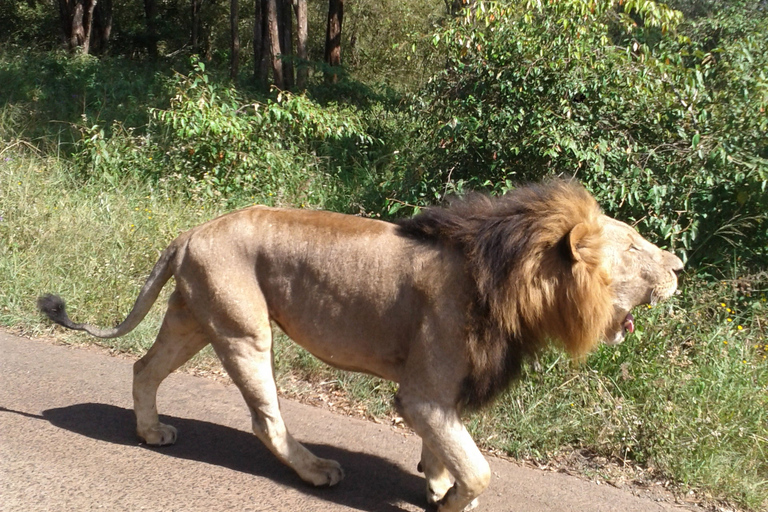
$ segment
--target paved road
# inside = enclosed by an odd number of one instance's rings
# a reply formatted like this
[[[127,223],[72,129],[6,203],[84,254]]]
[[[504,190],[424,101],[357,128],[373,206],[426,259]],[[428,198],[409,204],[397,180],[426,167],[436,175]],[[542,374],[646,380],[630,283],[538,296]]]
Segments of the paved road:
[[[180,430],[177,445],[152,449],[138,443],[134,435],[134,419],[130,409],[131,360],[111,357],[93,349],[77,349],[11,336],[0,331],[0,511],[206,511],[359,511],[384,512],[424,510],[423,481],[415,470],[420,446],[417,438],[385,426],[332,414],[327,411],[287,401],[281,401],[285,419],[292,432],[319,455],[339,460],[346,470],[346,479],[334,488],[316,489],[304,484],[291,471],[279,464],[249,431],[249,415],[236,388],[184,374],[172,374],[160,389],[159,404],[166,420]],[[567,475],[535,471],[492,458],[493,479],[489,489],[482,497],[480,510],[490,512],[583,512],[587,511],[660,512],[681,509],[642,498],[609,486],[586,482]]]

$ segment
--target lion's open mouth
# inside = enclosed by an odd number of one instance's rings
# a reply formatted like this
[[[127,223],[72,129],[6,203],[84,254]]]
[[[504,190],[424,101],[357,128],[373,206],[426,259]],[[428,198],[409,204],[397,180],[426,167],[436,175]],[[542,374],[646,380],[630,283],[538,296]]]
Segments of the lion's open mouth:
[[[625,334],[626,333],[633,333],[635,328],[634,319],[633,315],[631,313],[627,313],[627,314],[622,325]]]

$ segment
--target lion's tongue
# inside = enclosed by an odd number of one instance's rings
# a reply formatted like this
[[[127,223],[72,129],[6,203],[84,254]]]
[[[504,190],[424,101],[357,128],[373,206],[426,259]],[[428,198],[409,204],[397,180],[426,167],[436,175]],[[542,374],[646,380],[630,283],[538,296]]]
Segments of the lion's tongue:
[[[628,313],[624,320],[623,327],[627,332],[632,333],[634,332],[634,318],[632,314]]]

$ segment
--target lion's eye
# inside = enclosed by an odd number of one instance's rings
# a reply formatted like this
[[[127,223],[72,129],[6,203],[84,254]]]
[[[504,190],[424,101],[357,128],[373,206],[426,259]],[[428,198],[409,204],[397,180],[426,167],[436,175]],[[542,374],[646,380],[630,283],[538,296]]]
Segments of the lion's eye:
[[[640,251],[640,249],[636,246],[633,244],[631,244],[629,248],[630,251]]]

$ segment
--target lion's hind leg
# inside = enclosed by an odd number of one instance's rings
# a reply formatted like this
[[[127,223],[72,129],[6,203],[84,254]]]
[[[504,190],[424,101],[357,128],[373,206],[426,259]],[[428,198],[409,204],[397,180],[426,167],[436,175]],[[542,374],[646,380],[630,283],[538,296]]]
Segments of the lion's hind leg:
[[[218,313],[210,317],[211,342],[224,367],[241,392],[251,412],[253,432],[280,461],[293,469],[303,480],[316,486],[337,484],[343,477],[343,471],[336,461],[318,458],[300,443],[288,432],[281,415],[273,372],[272,349],[272,334],[267,306],[260,292],[246,285],[237,288],[232,287],[216,295],[214,303],[199,302],[196,307],[205,307]],[[224,297],[227,292],[233,293],[233,297]]]
[[[156,405],[156,398],[159,385],[165,378],[208,344],[208,340],[199,324],[194,318],[178,292],[174,292],[171,296],[166,314],[155,342],[146,355],[134,364],[133,396],[134,400],[134,410],[137,421],[137,434],[149,445],[164,445],[173,444],[177,437],[177,431],[173,426],[160,423]]]
[[[258,336],[214,341],[214,346],[230,376],[239,388],[251,412],[253,432],[278,459],[296,471],[303,480],[316,486],[337,484],[343,477],[343,471],[336,461],[318,458],[300,443],[288,432],[281,415],[273,372],[271,344],[271,333],[268,322],[262,331]]]

